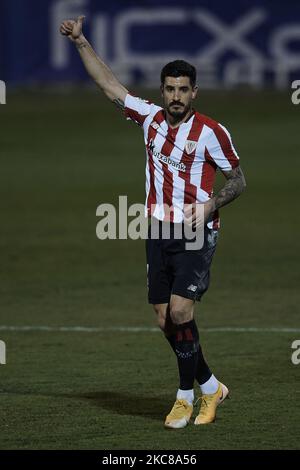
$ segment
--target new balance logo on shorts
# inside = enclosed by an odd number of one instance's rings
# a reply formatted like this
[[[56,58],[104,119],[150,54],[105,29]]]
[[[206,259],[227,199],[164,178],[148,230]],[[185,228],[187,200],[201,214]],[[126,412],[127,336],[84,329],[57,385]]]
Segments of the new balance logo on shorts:
[[[197,286],[192,284],[186,289],[191,291],[193,292],[196,292],[197,288]]]

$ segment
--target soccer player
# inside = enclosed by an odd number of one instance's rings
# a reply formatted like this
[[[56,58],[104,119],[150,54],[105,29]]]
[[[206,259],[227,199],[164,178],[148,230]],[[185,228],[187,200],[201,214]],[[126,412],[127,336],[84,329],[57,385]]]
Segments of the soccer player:
[[[192,418],[194,395],[194,380],[198,382],[201,393],[200,409],[194,423],[199,426],[215,421],[217,407],[228,395],[228,388],[213,375],[204,358],[199,341],[199,335],[194,316],[194,306],[208,288],[210,267],[217,243],[219,223],[218,210],[238,197],[245,187],[245,180],[229,132],[218,122],[195,111],[191,105],[197,94],[196,71],[193,66],[182,60],[177,60],[164,66],[161,72],[161,92],[163,100],[163,108],[134,96],[120,83],[109,68],[96,54],[82,32],[83,15],[74,20],[66,20],[61,24],[60,32],[71,40],[77,48],[86,70],[107,97],[124,111],[127,118],[136,122],[143,130],[146,149],[146,206],[149,217],[163,226],[164,221],[170,221],[170,236],[167,240],[161,234],[158,239],[148,237],[146,244],[148,272],[148,298],[157,315],[158,323],[177,358],[179,374],[179,385],[175,403],[165,420],[165,426],[169,428],[184,428]],[[186,238],[176,238],[174,226],[187,224],[198,227],[204,219],[204,245],[196,250],[186,249]],[[224,186],[214,197],[213,188],[216,169],[221,170],[226,179]]]

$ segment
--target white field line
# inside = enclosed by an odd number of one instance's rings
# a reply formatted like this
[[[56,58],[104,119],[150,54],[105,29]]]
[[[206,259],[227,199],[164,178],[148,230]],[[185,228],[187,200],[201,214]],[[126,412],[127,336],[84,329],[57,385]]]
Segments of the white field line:
[[[35,325],[29,326],[16,326],[0,325],[0,331],[29,332],[33,331],[56,332],[76,332],[91,333],[114,332],[127,332],[131,333],[142,332],[146,332],[153,333],[160,332],[160,328],[150,327],[125,327],[121,326],[115,327],[95,327],[73,326],[51,327],[53,326],[39,326]],[[300,332],[300,328],[284,327],[280,328],[276,327],[266,327],[262,328],[256,327],[216,327],[214,328],[200,328],[200,331],[211,333],[230,332],[263,333],[296,333]]]

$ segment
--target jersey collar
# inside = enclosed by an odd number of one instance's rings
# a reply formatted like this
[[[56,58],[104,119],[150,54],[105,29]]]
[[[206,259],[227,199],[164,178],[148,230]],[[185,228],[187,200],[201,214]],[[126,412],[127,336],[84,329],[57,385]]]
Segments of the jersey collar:
[[[179,130],[180,128],[182,129],[186,127],[189,123],[191,119],[195,116],[195,112],[196,112],[194,108],[192,108],[192,112],[178,127],[174,128],[170,127],[166,119],[165,109],[164,111],[163,109],[164,120],[162,124],[163,124],[165,128],[172,132]]]

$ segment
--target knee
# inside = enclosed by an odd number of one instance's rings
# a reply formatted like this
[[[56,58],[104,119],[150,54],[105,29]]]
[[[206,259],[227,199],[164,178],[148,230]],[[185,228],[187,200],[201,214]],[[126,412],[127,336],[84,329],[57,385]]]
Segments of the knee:
[[[178,325],[191,321],[193,317],[193,312],[190,308],[179,307],[175,305],[171,307],[170,312],[170,316],[173,323],[177,325]]]

